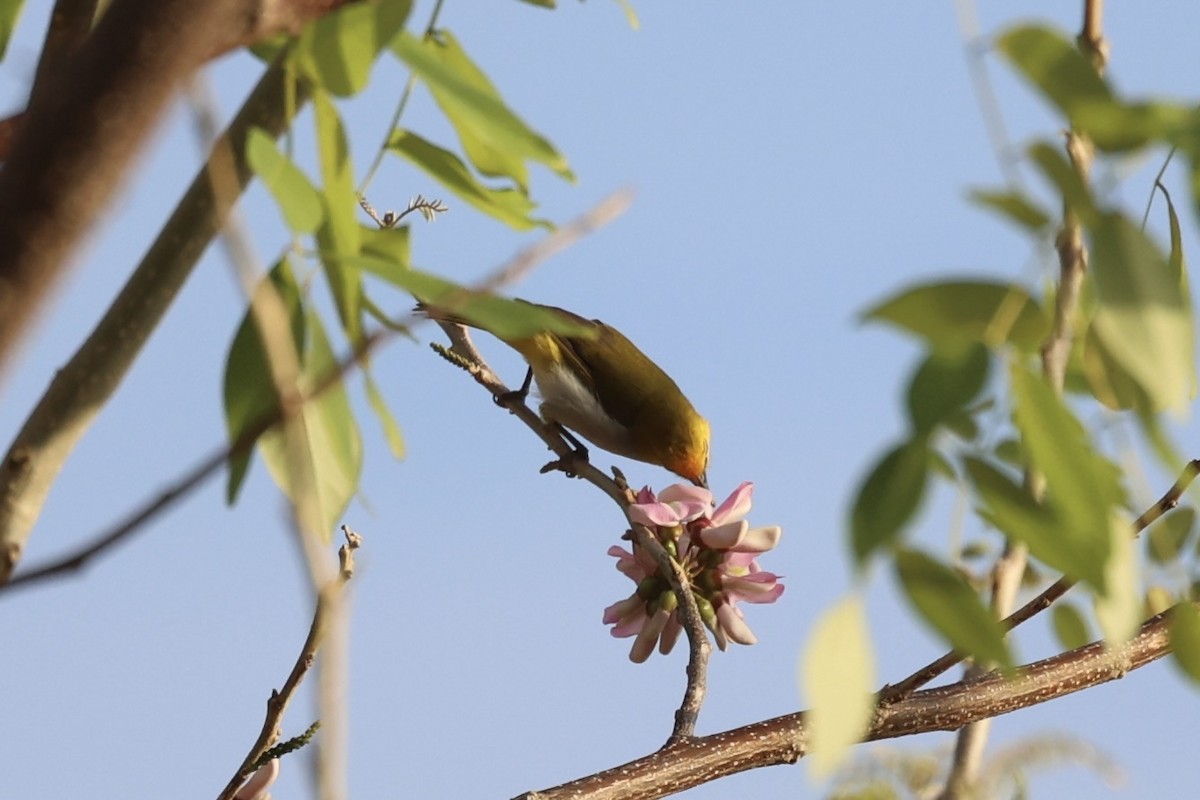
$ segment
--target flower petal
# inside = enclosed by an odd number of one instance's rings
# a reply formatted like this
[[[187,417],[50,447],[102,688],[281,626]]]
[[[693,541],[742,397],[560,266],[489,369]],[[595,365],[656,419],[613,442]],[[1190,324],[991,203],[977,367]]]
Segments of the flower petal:
[[[276,780],[280,771],[279,758],[274,758],[264,764],[240,787],[234,796],[234,800],[254,800],[262,796],[270,785]]]
[[[750,526],[746,521],[742,520],[705,528],[699,532],[699,537],[702,543],[710,548],[726,550],[735,549],[744,538]]]
[[[660,608],[643,626],[632,647],[629,656],[630,660],[635,663],[643,663],[653,651],[661,633],[670,617],[670,612]]]
[[[717,616],[720,627],[728,636],[730,640],[745,645],[753,645],[758,641],[744,621],[744,617],[739,609],[731,603],[722,603],[717,609]]]
[[[740,484],[728,498],[714,510],[710,517],[715,525],[720,525],[744,518],[751,508],[751,500],[754,484],[748,481]]]
[[[751,603],[762,604],[775,602],[784,592],[785,586],[778,582],[778,576],[772,573],[759,571],[748,575],[723,578],[722,587],[731,600],[744,600]]]
[[[664,489],[658,498],[660,502],[679,502],[687,504],[701,505],[705,511],[712,508],[713,499],[710,490],[689,484],[674,484]]]
[[[629,517],[633,522],[651,527],[662,526],[666,527],[678,524],[680,520],[676,509],[664,503],[659,503],[632,504],[629,508]]]
[[[677,641],[682,630],[682,626],[679,620],[677,613],[672,613],[661,635],[659,646],[659,650],[661,654],[665,655],[670,653]]]

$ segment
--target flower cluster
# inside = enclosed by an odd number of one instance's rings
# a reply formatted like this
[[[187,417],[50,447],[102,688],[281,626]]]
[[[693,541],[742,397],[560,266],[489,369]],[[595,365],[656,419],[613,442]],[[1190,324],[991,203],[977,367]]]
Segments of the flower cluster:
[[[751,528],[744,518],[750,509],[753,484],[745,481],[715,510],[711,493],[704,489],[680,484],[670,486],[657,496],[647,486],[629,509],[629,519],[650,529],[687,575],[706,626],[712,631],[718,647],[725,651],[730,641],[747,645],[757,642],[736,603],[742,600],[752,603],[772,603],[785,591],[777,575],[761,570],[755,557],[775,547],[782,533],[778,526]],[[672,649],[682,629],[677,610],[678,600],[651,554],[634,543],[632,552],[615,545],[607,552],[618,559],[616,568],[638,585],[633,595],[606,608],[603,623],[613,625],[611,632],[614,637],[636,636],[629,658],[638,664],[646,660],[656,645],[664,655]]]

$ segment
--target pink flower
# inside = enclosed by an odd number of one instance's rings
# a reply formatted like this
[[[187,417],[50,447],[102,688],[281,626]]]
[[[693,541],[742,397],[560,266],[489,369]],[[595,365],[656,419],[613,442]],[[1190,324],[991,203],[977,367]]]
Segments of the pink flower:
[[[711,494],[706,490],[683,484],[672,485],[657,496],[646,486],[629,509],[629,519],[650,529],[687,574],[706,626],[712,631],[718,647],[724,651],[730,642],[749,645],[757,641],[736,604],[740,601],[759,604],[775,602],[785,590],[777,575],[761,569],[756,557],[776,547],[782,535],[779,526],[751,528],[744,518],[750,509],[753,484],[745,481],[721,505],[713,509]],[[631,551],[615,545],[607,552],[618,559],[616,568],[638,585],[633,595],[606,608],[603,623],[613,625],[611,632],[614,637],[636,636],[629,658],[639,663],[647,659],[656,644],[664,655],[672,649],[682,629],[677,609],[678,601],[653,558],[635,543]]]
[[[274,758],[264,764],[242,785],[234,796],[234,800],[264,800],[270,795],[266,795],[266,791],[279,775],[280,767],[279,758]]]

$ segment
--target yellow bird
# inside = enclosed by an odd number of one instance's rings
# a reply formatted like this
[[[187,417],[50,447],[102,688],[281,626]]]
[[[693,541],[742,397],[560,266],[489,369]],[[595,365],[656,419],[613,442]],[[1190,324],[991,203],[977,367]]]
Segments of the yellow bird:
[[[520,353],[530,366],[519,396],[525,396],[535,379],[541,398],[540,413],[545,420],[575,432],[605,451],[663,467],[700,486],[706,487],[711,426],[699,415],[673,379],[620,332],[598,320],[589,320],[557,307],[531,304],[561,316],[595,334],[588,337],[542,332],[525,338],[500,339]],[[422,306],[432,318],[472,325],[463,319]]]

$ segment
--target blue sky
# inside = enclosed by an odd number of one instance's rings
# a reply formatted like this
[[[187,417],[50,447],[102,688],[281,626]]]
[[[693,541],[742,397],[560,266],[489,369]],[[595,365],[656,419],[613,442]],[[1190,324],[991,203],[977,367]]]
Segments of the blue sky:
[[[621,186],[634,186],[638,199],[626,216],[538,270],[514,293],[604,319],[625,332],[674,376],[715,429],[710,479],[719,498],[747,479],[757,484],[752,522],[783,525],[784,539],[763,565],[786,576],[788,591],[777,605],[747,610],[760,644],[713,656],[702,734],[801,709],[795,663],[815,618],[853,583],[845,540],[847,509],[864,470],[903,432],[902,391],[919,349],[889,330],[856,322],[863,308],[911,282],[952,275],[990,275],[1032,281],[1050,273],[1049,252],[965,201],[968,187],[1000,185],[1002,177],[967,71],[968,57],[952,3],[637,4],[642,29],[632,32],[615,2],[565,3],[553,13],[515,2],[478,5],[448,0],[441,19],[524,117],[559,146],[580,179],[574,186],[536,169],[533,192],[546,216],[563,222]],[[585,484],[537,474],[548,455],[532,435],[424,346],[396,340],[375,358],[377,377],[405,429],[408,457],[393,461],[352,380],[367,450],[362,495],[345,517],[366,539],[353,585],[350,788],[355,797],[508,797],[619,764],[655,749],[666,738],[683,686],[684,652],[634,666],[600,623],[601,610],[630,591],[605,552],[624,530],[613,504]],[[215,796],[256,736],[268,692],[286,677],[311,617],[303,572],[276,491],[258,462],[236,508],[225,507],[222,476],[80,577],[0,599],[0,683],[10,687],[0,738],[11,796]],[[27,564],[51,557],[110,523],[222,441],[222,362],[245,305],[220,248],[212,248],[119,392],[64,470],[32,539]],[[1071,767],[1034,776],[1033,796],[1182,797],[1195,783],[1194,766],[1175,744],[1191,734],[1197,693],[1166,662],[1081,694],[998,720],[993,748],[1033,735],[1067,731],[1110,753],[1127,777],[1112,794],[1093,774]],[[87,332],[174,204],[200,158],[187,113],[177,107],[0,389],[0,434],[9,438],[56,369]],[[1200,6],[1179,1],[1107,8],[1113,78],[1122,90],[1194,98]],[[451,210],[432,225],[415,223],[413,260],[421,267],[469,282],[530,241],[474,212],[407,165],[389,159],[368,195],[377,208],[402,208],[416,194],[444,197]],[[881,681],[900,678],[944,649],[913,620],[883,571],[876,571],[868,601]],[[343,108],[360,174],[379,142],[406,73],[384,57],[368,93]],[[1061,123],[994,58],[985,59],[1013,142],[1054,137]],[[688,797],[824,796],[804,765],[760,770],[693,791]],[[50,4],[32,1],[0,75],[2,109],[19,109]],[[1017,3],[980,8],[985,33],[1033,18],[1076,31],[1080,2]],[[241,206],[261,259],[271,260],[288,242],[277,211],[258,187]],[[256,63],[234,55],[208,71],[225,113],[233,112],[254,78]],[[1140,212],[1159,162],[1154,156],[1119,165],[1113,195]],[[954,524],[954,497],[939,493],[915,533],[930,548],[945,548]],[[420,92],[404,119],[415,131],[448,145],[452,137]],[[1140,502],[1150,502],[1174,479],[1135,461],[1130,485]],[[482,336],[482,350],[512,384],[524,374],[516,356]],[[304,760],[287,761],[275,797],[305,797]],[[1018,639],[1023,661],[1051,653],[1044,621]],[[664,471],[616,460],[635,484],[669,484]],[[286,734],[300,733],[315,715],[308,695],[288,714]],[[905,748],[948,747],[946,733],[888,745]],[[1175,425],[1186,453],[1197,428],[1186,418]],[[425,24],[432,3],[418,3],[409,28]],[[390,311],[409,308],[407,297],[380,294]],[[308,115],[299,124],[299,151],[311,140]]]

